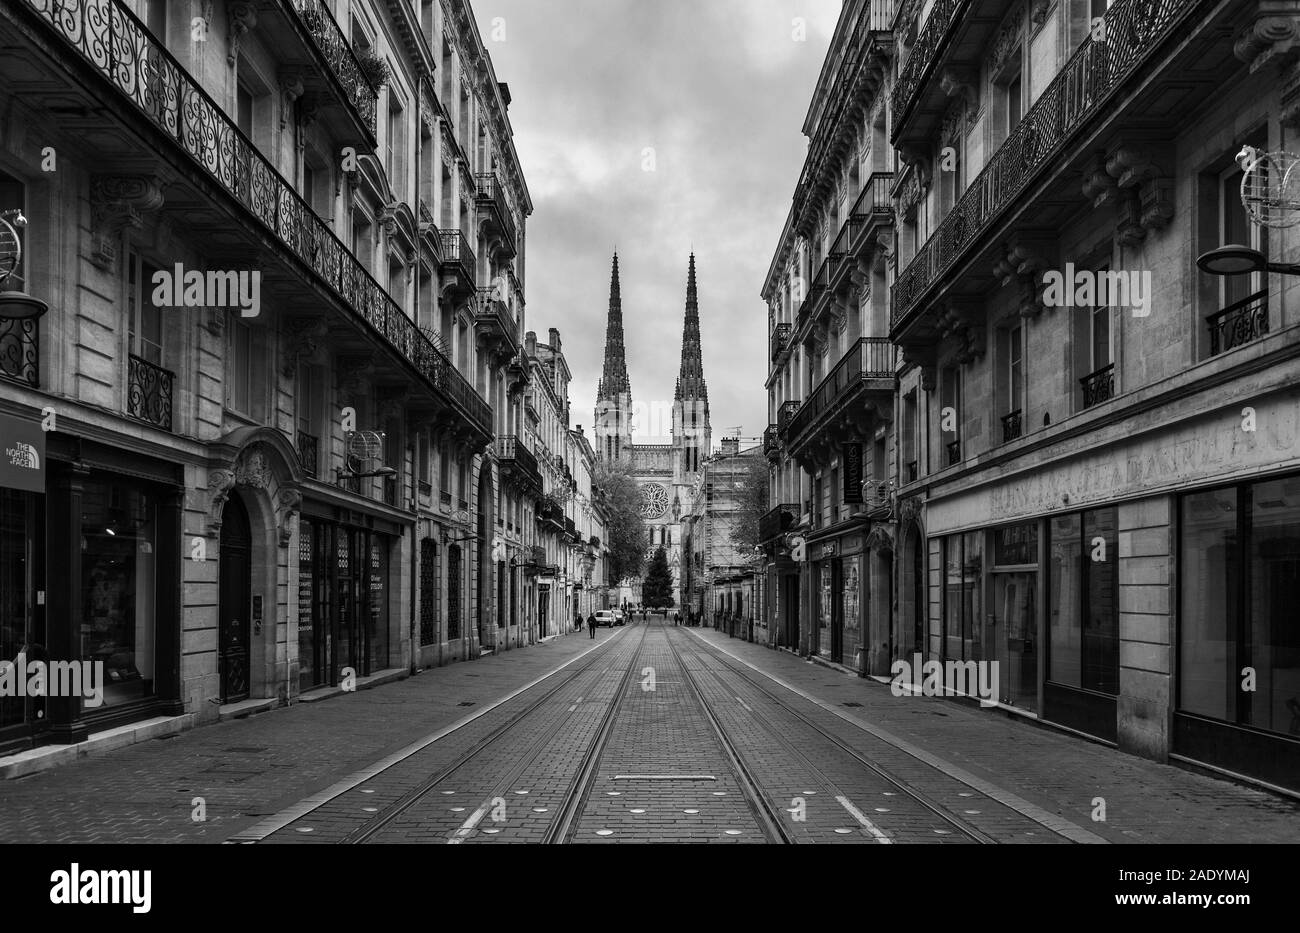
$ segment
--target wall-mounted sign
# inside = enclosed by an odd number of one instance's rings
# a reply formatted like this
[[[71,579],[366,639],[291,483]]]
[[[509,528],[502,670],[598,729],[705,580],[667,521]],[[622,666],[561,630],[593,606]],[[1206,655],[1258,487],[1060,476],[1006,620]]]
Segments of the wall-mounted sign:
[[[832,542],[823,544],[819,556],[824,559],[836,556],[836,544]]]
[[[862,455],[862,446],[859,442],[843,445],[842,455],[843,459],[843,478],[844,504],[858,504],[863,502],[862,491],[863,472]]]
[[[0,487],[35,492],[45,492],[45,435],[38,422],[7,416],[0,415]]]

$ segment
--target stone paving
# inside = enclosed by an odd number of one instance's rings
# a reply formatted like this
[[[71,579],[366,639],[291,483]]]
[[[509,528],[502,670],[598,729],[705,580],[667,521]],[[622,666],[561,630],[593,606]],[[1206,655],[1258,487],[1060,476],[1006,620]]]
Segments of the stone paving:
[[[763,842],[757,804],[749,799],[695,693],[703,696],[772,810],[797,842],[971,842],[962,824],[1001,842],[1294,842],[1300,840],[1300,806],[1291,800],[1170,765],[1164,765],[964,703],[924,697],[894,697],[886,686],[709,631],[652,625],[600,630],[594,643],[582,633],[332,699],[208,726],[0,784],[0,842],[222,842],[240,834],[293,844],[348,841],[375,829],[371,842],[540,842],[552,825],[616,696],[621,696],[605,748],[572,831],[579,842]],[[562,673],[516,695],[433,743],[430,737],[567,663]],[[427,789],[402,813],[380,825],[390,805]],[[939,809],[937,813],[907,796],[906,788],[918,790]],[[1106,799],[1106,821],[1091,819],[1097,796]],[[794,798],[804,798],[807,820],[793,820]],[[193,820],[195,797],[203,797],[207,820]],[[653,668],[654,690],[645,689],[645,668]],[[884,775],[862,766],[857,755],[873,763]]]

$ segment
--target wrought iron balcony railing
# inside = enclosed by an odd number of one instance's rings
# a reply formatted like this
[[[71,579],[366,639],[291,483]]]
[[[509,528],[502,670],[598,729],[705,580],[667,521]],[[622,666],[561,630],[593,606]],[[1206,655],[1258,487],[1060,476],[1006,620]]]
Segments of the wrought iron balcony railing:
[[[493,287],[482,287],[477,289],[475,311],[476,317],[483,321],[488,321],[514,344],[518,343],[517,324],[513,312]]]
[[[489,172],[476,175],[476,202],[481,210],[485,209],[493,216],[497,223],[510,254],[514,254],[517,243],[515,225],[500,180],[495,173]]]
[[[993,222],[1002,216],[1035,177],[1053,163],[1056,155],[1070,142],[1071,138],[1103,110],[1117,91],[1194,5],[1194,0],[1115,0],[1106,13],[1105,42],[1098,42],[1087,36],[1031,107],[895,282],[890,326],[896,331],[906,326],[913,315],[932,305],[924,300],[929,290],[974,246]],[[925,32],[933,21],[939,30],[965,0],[941,0],[930,13]],[[894,91],[906,99],[910,82],[901,78]],[[917,57],[920,40],[912,54]],[[906,76],[911,59],[903,70]]]
[[[442,266],[450,268],[464,278],[465,282],[472,287],[476,281],[476,256],[466,236],[459,230],[445,230],[440,232],[442,255]]]
[[[838,403],[859,386],[870,379],[893,379],[895,373],[893,344],[885,337],[863,337],[856,342],[835,367],[821,382],[791,419],[788,436],[794,438],[801,436]]]
[[[319,476],[318,468],[319,448],[319,437],[299,430],[296,436],[296,449],[304,471],[308,476],[315,478]]]
[[[772,458],[779,453],[780,448],[779,441],[779,429],[777,424],[771,424],[766,429],[763,436],[763,449],[765,456]]]
[[[954,465],[961,462],[962,456],[960,439],[946,443],[947,465]]]
[[[768,543],[793,526],[798,522],[799,514],[799,505],[794,503],[784,503],[776,506],[759,517],[759,529],[758,540],[760,544]]]
[[[376,136],[377,91],[361,67],[346,37],[323,0],[292,0],[291,7],[310,36],[333,76],[343,91],[342,98],[353,110],[359,122],[368,129],[371,139]]]
[[[1255,293],[1206,318],[1210,334],[1210,354],[1215,355],[1249,343],[1269,333],[1267,291],[1263,290]]]
[[[801,403],[795,400],[791,400],[783,403],[778,410],[778,432],[784,434],[788,427],[791,420],[799,408]]]
[[[1001,417],[1001,421],[1003,430],[1003,443],[1007,443],[1017,439],[1022,436],[1023,430],[1023,425],[1022,410],[1018,409],[1008,414]]]
[[[39,387],[39,329],[37,319],[0,319],[0,375],[33,388]]]
[[[289,183],[228,118],[224,112],[120,0],[83,0],[74,6],[59,0],[25,0],[52,28],[143,113],[229,195],[335,293],[361,323],[459,409],[463,417],[486,436],[492,434],[491,408],[452,365],[442,350],[429,342],[402,308],[382,288],[323,220],[317,217]]]
[[[1079,380],[1082,391],[1082,401],[1084,409],[1111,399],[1114,395],[1114,364],[1112,363],[1084,377]]]
[[[820,301],[827,293],[830,281],[829,274],[829,256],[821,262],[821,263],[809,287],[807,295],[801,305],[796,319],[795,330],[801,330],[818,307]]]
[[[918,93],[929,79],[953,28],[966,13],[971,0],[938,0],[932,7],[900,70],[891,93],[891,110],[894,120],[893,126],[900,129],[909,117]],[[891,138],[897,139],[897,128]]]
[[[875,223],[893,219],[894,208],[890,195],[894,172],[874,172],[863,187],[850,213],[848,225],[850,249],[851,253],[859,245],[863,233]]]
[[[770,357],[773,362],[777,361],[789,348],[793,325],[789,323],[781,323],[776,325],[771,335],[770,348]]]
[[[128,371],[127,413],[131,417],[167,431],[172,431],[173,398],[175,374],[134,355],[129,355]]]
[[[496,443],[498,456],[503,464],[509,469],[518,470],[522,477],[531,481],[536,488],[541,489],[542,479],[536,457],[516,435],[498,437]]]

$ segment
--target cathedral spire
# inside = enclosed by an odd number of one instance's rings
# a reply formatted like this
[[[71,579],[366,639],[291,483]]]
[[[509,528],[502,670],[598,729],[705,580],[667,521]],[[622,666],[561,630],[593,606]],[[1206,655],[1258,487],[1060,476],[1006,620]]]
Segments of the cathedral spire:
[[[689,261],[686,303],[680,367],[675,393],[675,400],[693,399],[703,401],[707,409],[707,387],[703,375],[695,260],[692,251]]]
[[[617,401],[620,395],[625,395],[630,399],[631,392],[626,363],[618,263],[617,252],[613,257],[603,370],[598,387],[598,401]]]

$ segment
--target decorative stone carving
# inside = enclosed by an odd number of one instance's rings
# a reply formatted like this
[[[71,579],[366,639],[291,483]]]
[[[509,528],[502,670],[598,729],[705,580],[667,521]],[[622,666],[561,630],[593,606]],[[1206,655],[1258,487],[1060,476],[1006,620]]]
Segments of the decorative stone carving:
[[[919,521],[924,512],[924,501],[919,497],[913,496],[903,499],[898,506],[898,514],[900,522],[911,521]]]
[[[302,500],[302,495],[298,490],[291,488],[285,488],[279,491],[277,501],[278,525],[277,529],[279,546],[283,548],[288,547],[291,539],[295,523],[300,511]]]
[[[972,109],[978,107],[978,94],[975,86],[978,80],[977,72],[970,68],[952,66],[943,70],[939,78],[940,87],[948,97],[955,97]]]
[[[284,129],[287,123],[289,115],[293,108],[294,103],[301,98],[305,90],[302,77],[292,71],[280,74],[279,83],[282,100],[282,106],[280,110],[280,128]]]
[[[1052,0],[1033,0],[1031,7],[1030,16],[1031,21],[1034,26],[1041,26],[1046,20],[1052,5]]]
[[[318,351],[320,339],[324,337],[327,330],[324,319],[319,318],[293,318],[288,321],[282,332],[282,344],[283,356],[282,375],[287,379],[295,376],[300,361],[311,358]]]
[[[1081,191],[1092,203],[1093,207],[1098,207],[1109,201],[1114,199],[1118,187],[1117,183],[1107,169],[1107,161],[1106,152],[1098,151],[1095,156],[1092,166],[1085,171]]]
[[[873,522],[871,531],[867,536],[864,543],[866,548],[885,554],[892,554],[894,547],[893,537],[884,522]]]
[[[250,2],[231,2],[228,8],[230,32],[229,49],[227,60],[229,66],[233,67],[237,60],[242,37],[256,26],[257,16],[254,4]]]
[[[156,176],[141,176],[94,175],[91,180],[92,230],[92,262],[101,269],[111,270],[116,264],[121,233],[127,226],[138,230],[142,225],[141,212],[159,209],[163,203],[161,186]]]
[[[1020,45],[1024,10],[1023,4],[1016,3],[1012,8],[1003,21],[992,43],[989,56],[990,74],[999,79],[1002,71]]]
[[[939,138],[944,145],[959,139],[964,132],[966,123],[963,117],[967,105],[965,101],[960,99],[952,102],[945,113],[941,124]]]
[[[1295,14],[1294,5],[1284,0],[1258,0],[1253,20],[1236,35],[1233,48],[1234,54],[1239,60],[1248,63],[1251,74],[1271,64],[1284,65],[1295,59],[1300,52],[1300,15]]]
[[[228,470],[210,470],[208,474],[208,488],[210,497],[209,502],[207,528],[209,536],[215,536],[220,530],[222,512],[230,491],[235,486],[235,472]]]
[[[1147,230],[1159,230],[1167,226],[1174,214],[1173,180],[1163,178],[1149,181],[1139,189],[1140,208],[1139,223]]]
[[[267,489],[272,478],[268,457],[258,444],[246,450],[236,462],[234,472],[235,484],[260,489]]]
[[[1131,189],[1125,189],[1117,206],[1116,219],[1116,236],[1120,243],[1126,246],[1133,246],[1139,244],[1145,239],[1147,232],[1141,221],[1141,207],[1139,195]]]

